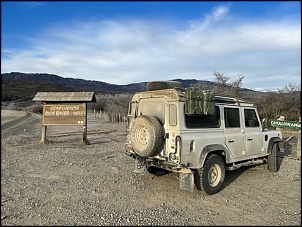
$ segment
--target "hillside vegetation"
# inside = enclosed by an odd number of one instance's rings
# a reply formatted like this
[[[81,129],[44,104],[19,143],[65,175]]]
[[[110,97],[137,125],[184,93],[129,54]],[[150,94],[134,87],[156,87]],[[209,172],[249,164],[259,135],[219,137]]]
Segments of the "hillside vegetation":
[[[98,110],[113,113],[117,113],[126,114],[129,102],[135,92],[147,90],[147,82],[124,85],[116,85],[98,81],[88,81],[81,79],[64,78],[56,75],[46,74],[5,73],[7,74],[1,74],[2,88],[2,94],[1,109],[22,110],[37,112],[42,112],[42,104],[32,101],[37,92],[61,92],[90,91],[95,92],[96,99],[96,103],[88,103],[88,109]],[[269,91],[265,92],[255,91],[249,89],[241,88],[241,84],[244,77],[240,76],[235,80],[231,81],[229,77],[224,76],[224,74],[218,72],[214,72],[214,82],[193,79],[189,80],[175,79],[183,84],[183,87],[198,87],[202,89],[214,89],[216,94],[229,96],[253,102],[258,106],[258,110],[261,118],[276,119],[281,116],[284,116],[286,120],[298,121],[301,115],[301,85],[295,85],[290,83],[281,88],[276,91]]]

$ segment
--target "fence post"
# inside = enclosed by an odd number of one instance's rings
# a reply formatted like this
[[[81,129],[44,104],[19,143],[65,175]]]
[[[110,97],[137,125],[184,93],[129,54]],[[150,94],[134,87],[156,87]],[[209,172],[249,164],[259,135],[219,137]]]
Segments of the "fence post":
[[[298,134],[297,149],[297,159],[301,161],[301,130],[299,130]],[[301,122],[301,116],[299,119],[299,122]]]

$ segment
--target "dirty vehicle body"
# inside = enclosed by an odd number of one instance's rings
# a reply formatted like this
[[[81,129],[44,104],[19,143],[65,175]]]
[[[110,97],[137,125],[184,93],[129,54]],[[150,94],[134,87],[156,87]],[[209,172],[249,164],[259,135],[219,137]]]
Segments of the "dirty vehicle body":
[[[144,173],[147,169],[149,173],[179,172],[179,188],[193,192],[194,184],[196,188],[210,195],[216,193],[221,190],[225,177],[225,171],[234,170],[244,166],[266,163],[270,172],[277,172],[279,168],[278,160],[279,144],[282,138],[281,132],[276,130],[268,130],[261,124],[256,107],[251,103],[228,97],[215,96],[214,92],[209,90],[199,90],[195,88],[186,88],[178,87],[162,89],[166,86],[159,86],[160,90],[151,88],[152,82],[149,82],[150,86],[147,91],[135,93],[129,105],[126,150],[126,154],[135,159],[135,173]],[[157,85],[161,83],[153,82]]]

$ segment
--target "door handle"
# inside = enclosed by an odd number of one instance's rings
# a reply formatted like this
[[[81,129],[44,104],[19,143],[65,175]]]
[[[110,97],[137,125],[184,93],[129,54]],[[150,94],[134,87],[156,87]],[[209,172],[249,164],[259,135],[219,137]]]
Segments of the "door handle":
[[[235,141],[234,140],[230,140],[227,142],[231,143]]]
[[[250,141],[254,140],[251,138],[246,139],[249,141]]]

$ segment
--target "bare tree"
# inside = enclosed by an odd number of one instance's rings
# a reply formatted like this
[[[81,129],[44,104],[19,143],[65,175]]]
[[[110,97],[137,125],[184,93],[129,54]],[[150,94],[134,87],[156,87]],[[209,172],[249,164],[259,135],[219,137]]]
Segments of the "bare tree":
[[[276,91],[270,91],[262,92],[257,98],[254,102],[258,107],[259,114],[261,118],[276,119],[282,115],[287,120],[298,121],[301,116],[301,85],[294,85],[290,83],[279,89]]]
[[[243,79],[244,79],[244,76],[241,74],[236,77],[238,77],[237,79],[232,81],[231,84],[232,93],[233,93],[235,97],[240,97],[240,93]]]
[[[227,93],[227,90],[228,82],[230,78],[231,77],[226,76],[222,73],[214,71],[213,75],[214,77],[214,81],[217,85],[217,86],[216,90],[218,94],[223,94]]]
[[[203,81],[200,81],[195,84],[197,85],[193,85],[196,87],[201,90],[205,90],[209,89],[209,86],[207,82]]]
[[[292,83],[288,83],[288,84],[284,86],[281,88],[279,88],[277,89],[279,93],[289,93],[298,92],[300,91],[301,93],[301,85],[302,84],[298,85]]]
[[[214,81],[217,85],[216,90],[217,94],[221,95],[225,95],[237,97],[237,98],[240,97],[240,93],[243,79],[244,79],[244,76],[241,74],[237,76],[237,79],[235,79],[231,80],[231,77],[227,76],[226,77],[223,73],[214,71],[213,75],[214,77]]]

